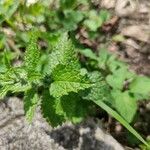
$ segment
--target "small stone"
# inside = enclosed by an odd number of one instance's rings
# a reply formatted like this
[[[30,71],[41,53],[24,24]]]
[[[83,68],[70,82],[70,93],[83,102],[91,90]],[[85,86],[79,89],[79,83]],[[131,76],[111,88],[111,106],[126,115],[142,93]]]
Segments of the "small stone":
[[[122,17],[132,17],[130,16],[134,15],[138,8],[138,4],[136,0],[117,0],[115,10],[117,16]]]
[[[115,7],[116,0],[102,0],[101,5],[101,7],[103,7],[107,9],[110,9]]]
[[[150,110],[150,101],[147,105],[146,103],[146,109],[149,110]]]
[[[121,32],[122,35],[125,36],[136,39],[136,40],[141,41],[147,43],[149,43],[150,45],[150,37],[149,26],[145,25],[133,25],[125,27],[124,27]]]

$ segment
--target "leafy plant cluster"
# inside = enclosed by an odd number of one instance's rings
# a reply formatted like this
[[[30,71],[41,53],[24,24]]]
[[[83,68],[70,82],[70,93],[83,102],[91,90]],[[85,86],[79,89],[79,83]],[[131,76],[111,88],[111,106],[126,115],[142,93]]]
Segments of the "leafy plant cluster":
[[[40,52],[36,43],[37,41],[37,37],[34,31],[31,36],[30,42],[25,53],[24,63],[19,67],[12,67],[5,53],[4,60],[6,68],[6,71],[0,73],[0,96],[2,100],[9,92],[13,93],[24,92],[24,107],[27,120],[32,121],[33,116],[37,106],[40,106],[43,117],[53,126],[56,126],[67,120],[77,123],[87,116],[90,109],[93,109],[92,105],[96,104],[101,107],[111,115],[117,119],[130,131],[139,139],[144,143],[147,144],[143,139],[129,124],[132,121],[137,109],[137,104],[136,100],[139,98],[148,98],[150,93],[150,79],[145,77],[138,76],[128,71],[127,66],[117,60],[112,56],[106,53],[106,51],[102,51],[102,55],[98,56],[93,55],[92,59],[96,60],[102,70],[89,72],[84,68],[81,68],[79,61],[78,61],[74,47],[70,40],[69,41],[66,33],[59,38],[57,45],[53,48],[52,52],[48,55],[44,64],[41,64],[41,59]],[[143,85],[145,90],[143,92],[140,85]],[[105,74],[103,73],[107,71],[111,71]],[[83,54],[88,55],[87,51]]]
[[[138,101],[143,100],[148,100],[150,97],[150,78],[143,76],[139,76],[134,73],[129,71],[128,67],[125,63],[121,62],[113,55],[107,52],[105,48],[97,50],[97,54],[90,49],[85,48],[80,49],[79,42],[76,37],[80,29],[84,29],[87,34],[87,39],[103,38],[103,34],[101,32],[101,27],[111,16],[109,12],[105,10],[96,10],[91,1],[87,0],[47,0],[39,1],[34,4],[29,6],[26,0],[19,1],[17,0],[1,0],[0,3],[0,59],[0,99],[2,100],[6,96],[14,94],[24,95],[24,108],[27,120],[31,122],[37,107],[41,107],[41,112],[43,116],[52,126],[56,126],[68,120],[74,123],[80,122],[89,115],[95,115],[98,106],[100,107],[116,119],[122,124],[142,142],[147,146],[149,145],[144,140],[129,124],[133,122],[136,116],[138,107],[137,106]],[[78,53],[85,57],[86,61],[81,64],[77,56]],[[123,37],[117,35],[113,37],[115,42],[124,40]],[[14,65],[14,61],[18,59],[22,61],[21,65]],[[72,40],[69,40],[67,34],[62,35],[63,32],[68,32]],[[34,27],[35,28],[35,32],[27,32]],[[25,49],[25,58],[23,52]],[[72,45],[73,41],[76,45]]]
[[[150,78],[144,76],[140,76],[136,74],[133,72],[129,71],[128,65],[118,60],[117,59],[115,55],[111,54],[104,48],[100,50],[98,55],[97,55],[91,51],[93,50],[88,49],[82,50],[79,52],[89,59],[88,64],[90,60],[91,62],[90,66],[91,65],[97,69],[98,69],[104,74],[106,82],[111,88],[110,93],[112,98],[110,102],[112,107],[116,109],[130,124],[132,122],[137,112],[137,103],[139,100],[143,100],[147,99],[148,100],[150,96]]]
[[[8,31],[10,31],[10,36],[8,36],[4,30],[0,30],[0,49],[6,48],[11,50],[13,48],[16,52],[16,50],[24,48],[29,41],[29,36],[27,30],[33,27],[39,31],[43,33],[41,38],[47,41],[48,45],[48,50],[51,46],[51,43],[54,42],[56,37],[60,34],[65,31],[66,32],[70,31],[75,38],[76,34],[76,31],[82,28],[84,28],[87,30],[89,38],[94,38],[99,35],[98,31],[104,22],[110,18],[110,13],[104,9],[97,11],[88,0],[74,0],[70,1],[66,0],[42,0],[44,1],[39,0],[34,4],[28,6],[27,0],[17,1],[19,0],[2,0],[0,3],[0,26],[8,26]],[[14,44],[12,48],[12,39],[12,37]],[[43,31],[48,31],[44,33]],[[15,34],[15,39],[14,37]]]

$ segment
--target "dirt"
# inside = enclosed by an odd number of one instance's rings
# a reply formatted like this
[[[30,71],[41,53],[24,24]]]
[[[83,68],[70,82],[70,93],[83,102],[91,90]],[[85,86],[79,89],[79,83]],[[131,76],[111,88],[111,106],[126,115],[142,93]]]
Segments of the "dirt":
[[[99,121],[93,118],[90,118],[80,124],[74,125],[68,122],[65,123],[61,126],[56,127],[58,128],[53,128],[47,123],[45,119],[43,119],[40,112],[40,108],[37,109],[32,123],[30,123],[25,119],[23,105],[23,101],[16,97],[12,97],[0,102],[0,114],[1,112],[0,119],[0,150],[94,150],[125,150],[112,136],[105,132],[101,125]]]
[[[135,70],[137,73],[142,74],[149,76],[150,76],[150,1],[146,0],[142,0],[138,2],[137,9],[132,15],[125,17],[121,17],[119,24],[119,27],[117,32],[120,33],[126,37],[126,40],[119,44],[119,53],[125,61],[127,61],[131,67],[131,69]]]

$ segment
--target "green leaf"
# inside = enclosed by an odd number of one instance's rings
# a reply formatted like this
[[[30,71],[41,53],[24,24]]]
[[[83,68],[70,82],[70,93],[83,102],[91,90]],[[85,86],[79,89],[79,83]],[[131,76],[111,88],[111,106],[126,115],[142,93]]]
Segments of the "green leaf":
[[[131,83],[129,86],[130,92],[132,93],[141,95],[143,97],[148,97],[146,98],[150,97],[150,78],[142,76],[137,76]]]
[[[110,54],[108,59],[106,63],[107,67],[112,73],[116,72],[116,70],[120,68],[124,68],[128,69],[128,67],[125,63],[118,60],[115,55]]]
[[[74,123],[78,123],[82,121],[88,113],[88,101],[82,100],[81,97],[78,96],[80,95],[73,93],[68,94],[70,95],[64,96],[61,98],[61,103],[64,113],[66,119],[73,122]]]
[[[124,92],[122,92],[118,90],[115,90],[111,92],[113,98],[115,103],[114,102],[114,106],[116,109],[126,121],[130,123],[130,121],[131,123],[135,115],[137,110],[137,106],[136,99],[130,95],[128,91]]]
[[[89,73],[89,77],[92,84],[93,82],[93,86],[89,89],[91,90],[86,90],[88,91],[84,93],[85,97],[84,95],[83,98],[89,100],[96,101],[98,100],[105,101],[109,102],[110,98],[111,100],[110,89],[108,85],[101,74],[99,74],[101,73],[96,71],[94,72],[90,74]]]
[[[25,92],[24,103],[24,107],[26,119],[30,122],[31,122],[34,116],[35,111],[37,107],[39,99],[35,89],[31,88],[33,89],[29,89],[29,90]]]
[[[7,69],[10,69],[11,68],[11,64],[10,61],[7,56],[8,54],[5,50],[4,55],[4,63]]]
[[[67,34],[66,33],[62,35],[59,39],[57,44],[53,49],[52,53],[48,56],[48,61],[46,65],[45,64],[45,69],[44,69],[46,73],[47,74],[51,74],[53,70],[54,70],[56,66],[61,64],[62,65],[71,65],[75,67],[75,68],[79,68],[80,66],[79,62],[78,62],[76,53],[74,47],[72,43],[68,38]]]
[[[12,86],[11,87],[10,91],[13,93],[21,92],[25,92],[31,88],[31,85],[27,83],[25,84],[24,84],[20,82],[19,82],[15,84],[10,85]]]
[[[107,69],[107,67],[106,63],[110,55],[107,50],[103,48],[104,49],[100,49],[99,53],[98,62],[98,66],[102,69]]]
[[[13,69],[10,69],[5,72],[0,74],[0,85],[4,86],[7,85],[14,84],[16,77],[16,76]]]
[[[0,88],[0,100],[4,100],[3,99],[10,90],[12,87],[11,85],[6,85],[8,86],[4,86]]]
[[[64,122],[64,116],[59,112],[61,112],[63,111],[58,109],[59,108],[58,105],[60,104],[57,104],[61,101],[54,99],[51,95],[50,97],[49,90],[45,90],[43,93],[42,97],[41,106],[42,114],[43,116],[47,121],[49,123],[53,126],[57,126],[61,124],[62,124],[63,120]],[[57,105],[57,110],[56,111],[56,107]]]
[[[92,11],[89,11],[88,15],[88,19],[85,20],[84,23],[85,26],[92,31],[95,31],[93,32],[97,31],[98,28],[101,27],[104,22],[108,20],[110,16],[108,12],[109,11],[105,11],[103,10],[98,13],[94,10],[90,10]]]
[[[28,78],[32,77],[37,71],[38,63],[40,58],[40,54],[36,41],[37,43],[37,36],[35,32],[33,31],[31,34],[30,42],[29,43],[26,50],[25,55],[25,67],[27,71],[28,75]]]
[[[76,30],[78,26],[78,24],[81,20],[82,22],[83,17],[84,17],[82,12],[80,11],[74,10],[76,11],[72,10],[65,10],[64,13],[65,17],[63,21],[62,19],[62,23],[65,29],[68,31]]]
[[[16,11],[19,6],[20,2],[18,0],[14,0],[12,1],[5,1],[0,4],[0,13],[1,11],[0,16],[0,24],[4,21],[9,19]]]
[[[81,75],[80,70],[76,70],[70,66],[66,66],[60,65],[53,71],[52,76],[52,77],[54,81],[51,85],[50,88],[50,94],[54,97],[62,97],[64,95],[68,95],[68,93],[73,92],[77,93],[78,91],[86,89],[92,86],[86,79],[86,78]]]
[[[0,87],[1,85],[0,92],[1,92],[0,96],[1,94],[0,98],[2,98],[9,92],[14,92],[12,93],[20,92],[24,92],[30,88],[31,86],[28,82],[27,84],[26,78],[27,80],[26,75],[26,74],[23,69],[24,68],[11,68],[9,69],[5,72],[0,74]]]
[[[74,5],[75,7],[77,0],[70,0],[72,1],[68,0],[61,0],[60,3],[61,7],[64,9],[69,9],[73,8]]]
[[[55,81],[57,82],[52,83],[50,88],[50,92],[53,97],[62,97],[64,95],[68,95],[68,93],[73,92],[77,93],[78,92],[81,90],[86,90],[84,89],[88,88],[92,86],[89,84],[77,82],[60,81],[59,81]]]
[[[110,19],[111,15],[108,10],[101,10],[99,14],[100,18],[102,18],[103,22],[104,22]]]
[[[91,49],[83,49],[85,50],[80,50],[80,53],[86,57],[94,60],[97,60],[98,57],[96,55]]]
[[[108,75],[106,78],[107,83],[114,89],[117,89],[122,90],[124,86],[125,81],[129,79],[132,79],[133,75],[133,74],[128,71],[126,67],[125,68],[123,67],[118,69],[111,75]]]

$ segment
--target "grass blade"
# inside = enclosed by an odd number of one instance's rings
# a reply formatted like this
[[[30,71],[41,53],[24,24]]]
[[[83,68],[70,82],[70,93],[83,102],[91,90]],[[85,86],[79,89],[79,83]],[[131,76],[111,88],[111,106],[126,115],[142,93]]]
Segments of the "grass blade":
[[[150,146],[142,137],[134,128],[133,130],[133,127],[124,119],[115,111],[104,103],[105,102],[99,101],[92,101],[103,109],[109,114],[117,120],[127,129],[138,139],[149,148],[150,148]]]

